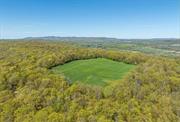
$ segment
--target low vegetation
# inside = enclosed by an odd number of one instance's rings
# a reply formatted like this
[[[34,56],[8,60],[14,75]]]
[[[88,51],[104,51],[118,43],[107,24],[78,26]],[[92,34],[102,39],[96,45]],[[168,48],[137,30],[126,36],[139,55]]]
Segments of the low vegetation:
[[[179,58],[170,58],[151,56],[135,52],[110,51],[94,48],[80,48],[66,44],[62,42],[29,41],[14,41],[10,42],[6,41],[4,42],[0,42],[0,121],[5,122],[124,122],[176,122],[180,121],[180,109],[179,111],[180,103],[180,62]],[[91,59],[94,58],[103,58],[125,63],[128,64],[136,64],[136,68],[119,80],[102,88],[88,86],[81,84],[72,84],[68,83],[65,77],[59,74],[52,72],[53,67],[77,60]]]
[[[127,64],[106,59],[100,58],[96,59],[94,59],[82,60],[75,61],[62,65],[58,66],[54,68],[53,69],[54,72],[57,73],[64,75],[65,75],[66,79],[71,83],[72,82],[79,82],[81,83],[94,85],[105,86],[108,84],[110,84],[110,81],[116,80],[120,79],[133,68],[136,66],[128,64]]]

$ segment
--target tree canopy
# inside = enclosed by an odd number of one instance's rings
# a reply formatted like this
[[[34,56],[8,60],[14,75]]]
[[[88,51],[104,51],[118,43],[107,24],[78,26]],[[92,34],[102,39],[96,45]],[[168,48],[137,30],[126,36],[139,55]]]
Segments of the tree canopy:
[[[116,51],[111,51],[100,49],[81,48],[69,45],[62,42],[29,41],[18,41],[10,42],[0,42],[0,121],[5,122],[87,122],[145,122],[143,121],[152,122],[173,122],[180,121],[180,109],[179,111],[180,103],[180,62],[179,58],[173,59],[162,57],[151,56],[136,52]],[[104,88],[94,87],[81,84],[70,84],[66,81],[65,77],[54,73],[50,70],[52,67],[76,60],[82,59],[101,58],[101,57],[131,64],[135,64],[138,66],[123,79],[113,83]]]

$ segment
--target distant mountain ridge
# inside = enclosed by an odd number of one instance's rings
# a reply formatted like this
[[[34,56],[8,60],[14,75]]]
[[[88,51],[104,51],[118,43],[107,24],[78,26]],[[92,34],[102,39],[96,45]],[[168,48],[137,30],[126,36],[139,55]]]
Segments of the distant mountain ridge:
[[[51,36],[47,36],[45,37],[28,37],[23,39],[28,40],[55,40],[70,41],[103,41],[108,40],[109,41],[120,40],[116,38],[101,37],[63,37]]]
[[[176,38],[159,38],[143,39],[122,39],[107,37],[66,37],[50,36],[47,36],[43,37],[27,37],[23,39],[26,40],[50,40],[54,41],[52,40],[57,41],[143,41],[141,40],[153,41],[157,40],[159,41],[163,40],[165,41],[180,40],[180,39]]]

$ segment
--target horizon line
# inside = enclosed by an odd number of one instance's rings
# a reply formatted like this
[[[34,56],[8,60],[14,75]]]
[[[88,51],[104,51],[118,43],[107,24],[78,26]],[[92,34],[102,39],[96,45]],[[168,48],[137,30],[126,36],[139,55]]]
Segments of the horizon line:
[[[109,38],[116,39],[180,39],[180,37],[158,37],[144,38],[123,38],[117,37],[103,36],[25,36],[27,37],[23,37],[17,38],[19,37],[15,38],[17,37],[13,38],[5,38],[7,37],[3,38],[1,36],[0,40],[9,40],[7,39],[11,40],[15,39],[14,40],[20,39],[21,40],[31,38],[49,38],[47,37],[54,38],[107,38],[111,39]]]

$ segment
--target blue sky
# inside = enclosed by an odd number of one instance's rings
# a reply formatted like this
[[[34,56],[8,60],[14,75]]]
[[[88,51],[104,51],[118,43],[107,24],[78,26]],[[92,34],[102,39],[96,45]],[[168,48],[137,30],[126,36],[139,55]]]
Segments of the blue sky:
[[[180,38],[180,0],[0,0],[0,24],[1,34],[0,38],[20,38],[34,36],[72,36],[95,37],[105,37],[128,38],[169,38],[176,37]]]

